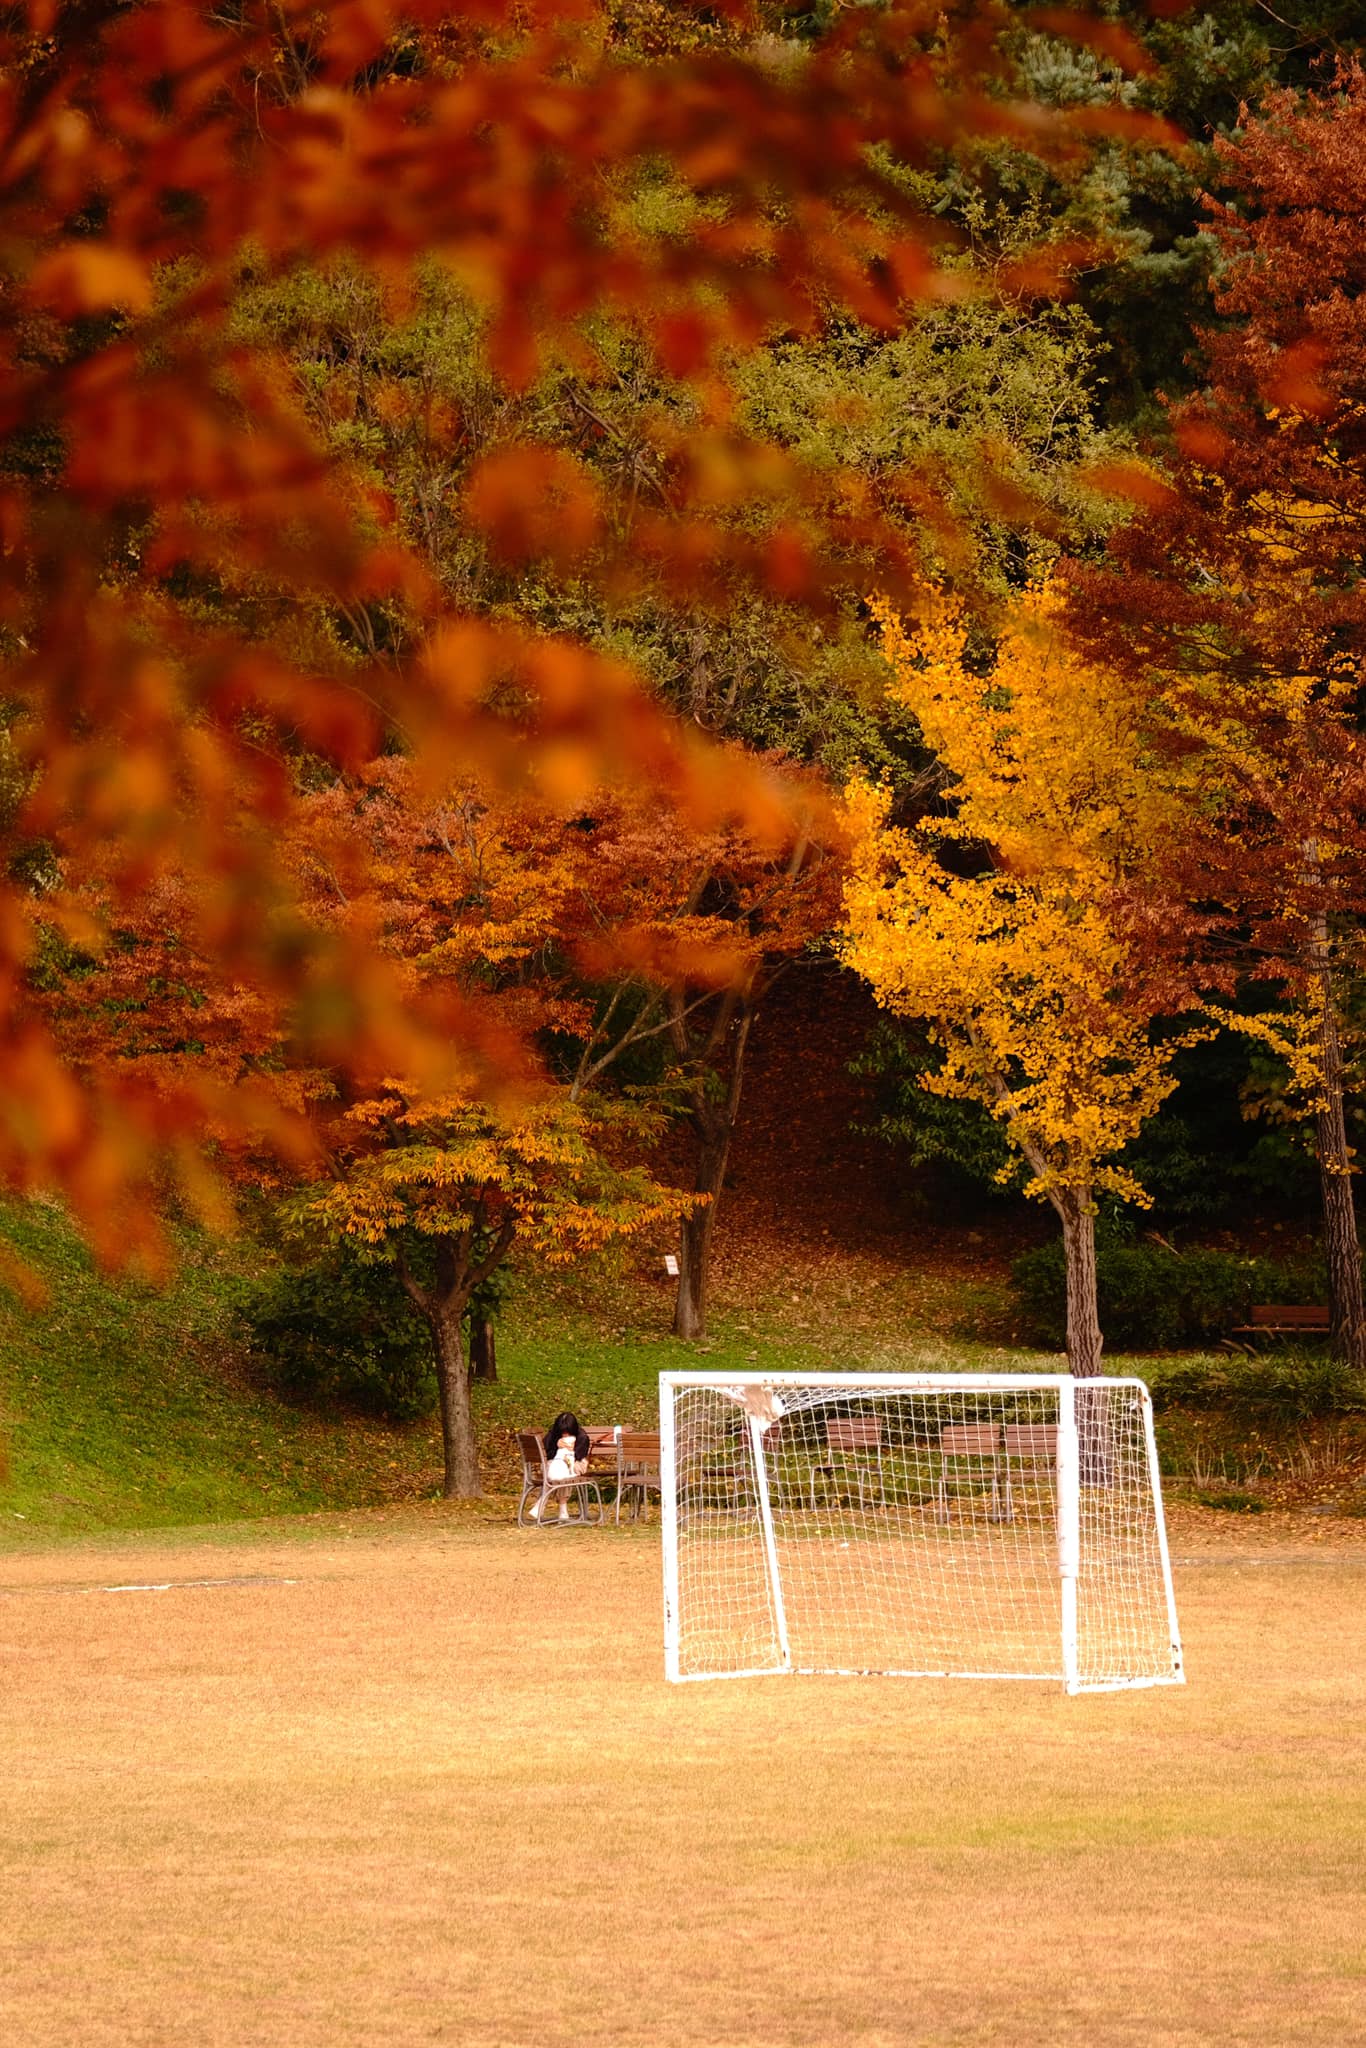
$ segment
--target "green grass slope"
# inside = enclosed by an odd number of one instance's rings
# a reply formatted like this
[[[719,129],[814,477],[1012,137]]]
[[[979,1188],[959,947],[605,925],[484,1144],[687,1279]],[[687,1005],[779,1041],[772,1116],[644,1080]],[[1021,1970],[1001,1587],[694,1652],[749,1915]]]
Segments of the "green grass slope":
[[[100,1275],[68,1220],[45,1203],[5,1207],[3,1235],[48,1289],[49,1306],[36,1312],[0,1296],[0,1435],[7,1446],[9,1471],[0,1485],[0,1541],[22,1539],[26,1532],[57,1533],[228,1520],[374,1502],[389,1496],[414,1460],[430,1456],[428,1442],[361,1422],[324,1420],[286,1405],[247,1375],[233,1336],[231,1315],[260,1252],[247,1244],[186,1242],[177,1278],[161,1291]]]

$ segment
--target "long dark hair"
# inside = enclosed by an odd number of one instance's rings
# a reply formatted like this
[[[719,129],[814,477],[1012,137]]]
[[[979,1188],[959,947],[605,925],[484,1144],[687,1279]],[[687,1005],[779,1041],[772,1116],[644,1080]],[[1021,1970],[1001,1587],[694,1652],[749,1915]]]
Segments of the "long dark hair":
[[[588,1440],[575,1415],[566,1411],[558,1415],[547,1431],[544,1440],[547,1455],[553,1457],[558,1447],[559,1439],[563,1436],[572,1434],[575,1438],[576,1458],[586,1457],[588,1450]]]

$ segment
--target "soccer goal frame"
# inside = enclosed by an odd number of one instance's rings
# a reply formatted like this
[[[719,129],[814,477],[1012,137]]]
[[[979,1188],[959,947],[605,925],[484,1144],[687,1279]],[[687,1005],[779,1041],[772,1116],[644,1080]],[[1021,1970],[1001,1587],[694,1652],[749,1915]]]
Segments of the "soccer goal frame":
[[[1149,1390],[1139,1379],[1058,1374],[736,1373],[670,1372],[660,1375],[665,1667],[670,1682],[768,1675],[867,1675],[1054,1680],[1072,1694],[1185,1683]]]

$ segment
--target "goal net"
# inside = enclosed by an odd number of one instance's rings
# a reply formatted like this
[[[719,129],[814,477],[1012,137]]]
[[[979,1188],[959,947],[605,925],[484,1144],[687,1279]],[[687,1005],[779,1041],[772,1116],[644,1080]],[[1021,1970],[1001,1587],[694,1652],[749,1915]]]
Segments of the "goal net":
[[[666,1674],[675,1680],[782,1673],[1060,1679],[1070,1693],[1180,1682],[1183,1674],[1148,1390],[1136,1379],[1009,1375],[771,1374],[749,1379],[716,1372],[661,1375]]]

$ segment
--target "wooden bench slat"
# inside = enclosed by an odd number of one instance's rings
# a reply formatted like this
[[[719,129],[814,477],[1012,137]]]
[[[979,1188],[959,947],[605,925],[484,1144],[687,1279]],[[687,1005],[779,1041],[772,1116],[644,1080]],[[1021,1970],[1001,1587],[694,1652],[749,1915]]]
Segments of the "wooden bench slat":
[[[853,1417],[849,1418],[833,1418],[826,1423],[826,1444],[829,1451],[848,1451],[858,1449],[880,1449],[882,1440],[882,1425],[877,1417]]]
[[[1001,1441],[1001,1425],[994,1424],[976,1424],[946,1425],[941,1429],[940,1450],[947,1455],[992,1456],[999,1452]]]
[[[1328,1332],[1331,1326],[1330,1310],[1327,1305],[1258,1304],[1251,1308],[1249,1322],[1235,1327],[1233,1334],[1259,1334],[1302,1331]]]
[[[1006,1424],[1004,1448],[1007,1457],[1023,1457],[1055,1459],[1057,1452],[1058,1424]]]

